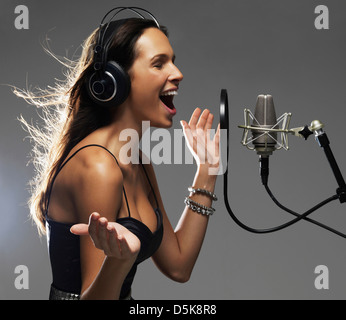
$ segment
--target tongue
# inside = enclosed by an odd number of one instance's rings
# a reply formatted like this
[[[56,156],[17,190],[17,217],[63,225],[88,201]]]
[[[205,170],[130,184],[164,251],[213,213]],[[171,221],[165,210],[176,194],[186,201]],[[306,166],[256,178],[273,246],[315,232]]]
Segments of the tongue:
[[[174,109],[173,100],[173,96],[160,96],[161,101],[170,109]]]

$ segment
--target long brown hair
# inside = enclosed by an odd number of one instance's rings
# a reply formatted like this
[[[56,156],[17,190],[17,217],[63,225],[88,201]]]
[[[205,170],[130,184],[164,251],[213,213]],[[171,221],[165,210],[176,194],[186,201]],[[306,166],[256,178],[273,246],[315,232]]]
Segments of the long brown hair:
[[[24,98],[27,102],[40,108],[42,115],[40,115],[44,122],[43,126],[39,127],[28,123],[23,117],[18,118],[34,143],[31,156],[35,171],[35,177],[30,181],[31,195],[28,201],[31,216],[37,226],[40,236],[46,232],[45,219],[50,186],[56,172],[75,145],[95,130],[110,123],[113,111],[108,108],[97,107],[91,100],[86,89],[86,84],[93,70],[94,47],[97,42],[98,28],[83,42],[81,57],[76,61],[63,62],[67,69],[65,82],[57,82],[55,87],[39,91],[35,93],[30,90],[20,90],[16,88],[12,91],[18,96]],[[121,25],[113,36],[112,42],[107,55],[107,60],[114,60],[123,67],[126,72],[130,69],[136,57],[135,44],[146,28],[157,27],[154,21],[135,18],[131,18]],[[159,28],[167,35],[167,30],[163,27]]]

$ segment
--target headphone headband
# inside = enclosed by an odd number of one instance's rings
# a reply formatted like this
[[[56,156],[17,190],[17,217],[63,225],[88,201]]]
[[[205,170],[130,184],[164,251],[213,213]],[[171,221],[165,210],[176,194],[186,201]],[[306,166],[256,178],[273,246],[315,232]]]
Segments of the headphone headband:
[[[112,37],[121,25],[129,19],[115,20],[113,19],[120,13],[124,11],[130,11],[143,19],[146,19],[143,14],[147,14],[160,30],[160,26],[156,18],[147,10],[137,7],[115,7],[106,13],[102,19],[98,30],[97,41],[94,50],[93,64],[94,68],[94,73],[90,76],[87,87],[90,97],[98,104],[102,106],[115,106],[121,104],[127,97],[129,93],[131,84],[127,72],[115,61],[107,61],[107,55],[109,43],[111,42]],[[113,24],[110,29],[111,22]],[[109,19],[110,13],[112,15]]]
[[[106,13],[101,21],[100,28],[104,25],[104,21],[108,15],[112,12],[116,10],[118,10],[110,19],[108,23],[109,24],[114,18],[117,15],[121,12],[125,10],[127,10],[131,11],[135,13],[143,19],[145,19],[145,18],[141,13],[137,12],[140,11],[144,12],[149,15],[156,24],[159,29],[160,27],[160,26],[157,20],[154,16],[153,14],[152,14],[148,11],[142,8],[136,7],[117,7],[112,9]]]
[[[145,12],[146,14],[150,16],[160,30],[160,25],[154,15],[148,11],[142,8],[138,7],[115,7],[106,13],[102,19],[99,28],[98,34],[97,43],[94,50],[95,54],[94,59],[94,69],[99,70],[104,67],[105,63],[104,59],[106,56],[105,50],[104,46],[105,36],[110,25],[113,20],[114,22],[114,17],[123,11],[127,11],[126,10],[134,12],[138,16],[143,19],[145,18],[139,11]],[[106,23],[105,20],[113,11],[117,10]],[[114,31],[118,29],[119,26],[117,26]],[[123,22],[127,21],[124,18]]]

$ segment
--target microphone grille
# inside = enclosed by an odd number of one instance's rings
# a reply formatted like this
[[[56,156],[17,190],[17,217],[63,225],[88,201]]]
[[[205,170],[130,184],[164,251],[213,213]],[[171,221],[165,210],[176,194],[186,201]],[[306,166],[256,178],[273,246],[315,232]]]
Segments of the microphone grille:
[[[278,129],[276,114],[272,95],[263,94],[258,96],[254,113],[254,118],[252,126],[260,129],[254,130],[255,129],[251,130],[253,137],[253,144],[258,154],[271,154],[275,149],[277,141],[277,132],[269,132],[264,129],[276,128],[274,129]]]
[[[255,126],[266,127],[270,128],[274,126],[276,124],[277,120],[274,104],[272,95],[266,95],[262,94],[257,97],[256,105],[254,115],[258,122],[258,124],[255,120],[253,124]]]

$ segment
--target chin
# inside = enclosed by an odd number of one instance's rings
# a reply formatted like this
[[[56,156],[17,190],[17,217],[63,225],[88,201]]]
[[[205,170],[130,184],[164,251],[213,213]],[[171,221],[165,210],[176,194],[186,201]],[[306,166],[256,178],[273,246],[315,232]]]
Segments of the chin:
[[[168,120],[159,122],[151,122],[151,127],[160,128],[171,128],[173,124],[173,119]]]

